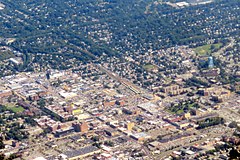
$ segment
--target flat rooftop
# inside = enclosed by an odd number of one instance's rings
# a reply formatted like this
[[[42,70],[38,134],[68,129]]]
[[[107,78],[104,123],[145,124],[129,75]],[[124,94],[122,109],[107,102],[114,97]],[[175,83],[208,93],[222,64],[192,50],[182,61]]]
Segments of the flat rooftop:
[[[66,153],[62,153],[65,155],[69,158],[71,158],[83,155],[90,153],[95,152],[99,150],[100,149],[94,146],[88,146],[80,149],[64,152]]]

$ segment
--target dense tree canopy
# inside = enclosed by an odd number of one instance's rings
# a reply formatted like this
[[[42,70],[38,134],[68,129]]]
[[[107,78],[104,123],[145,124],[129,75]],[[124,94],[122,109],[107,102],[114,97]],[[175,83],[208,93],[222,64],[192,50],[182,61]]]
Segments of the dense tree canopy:
[[[155,49],[177,45],[200,43],[212,38],[218,38],[238,34],[239,15],[238,0],[219,0],[213,3],[182,8],[175,8],[170,6],[165,3],[152,0],[103,0],[99,1],[91,0],[43,0],[39,1],[33,0],[27,0],[23,2],[20,0],[13,1],[10,0],[2,2],[6,5],[5,9],[0,11],[0,33],[3,38],[16,38],[16,41],[10,45],[24,53],[64,53],[70,56],[74,56],[84,61],[94,58],[89,52],[97,56],[105,54],[110,55],[117,55],[128,52],[132,53],[137,52],[144,52],[150,48]]]

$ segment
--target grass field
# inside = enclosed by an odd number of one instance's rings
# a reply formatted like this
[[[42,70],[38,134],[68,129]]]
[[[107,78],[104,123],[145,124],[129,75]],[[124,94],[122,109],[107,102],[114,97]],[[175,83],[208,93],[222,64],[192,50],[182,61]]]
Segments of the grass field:
[[[11,110],[16,113],[23,112],[24,110],[24,108],[23,108],[19,106],[20,107],[12,107]]]
[[[147,64],[143,66],[143,68],[149,71],[153,70],[154,68],[155,70],[155,66],[151,64]]]
[[[204,56],[205,55],[210,55],[208,54],[212,53],[211,48],[212,45],[217,49],[219,49],[222,45],[222,43],[215,43],[217,44],[211,44],[200,46],[194,49],[194,50],[196,53],[196,54]]]
[[[5,106],[8,107],[6,108],[16,113],[20,113],[24,111],[24,108],[20,106],[16,106],[13,104],[9,104]]]

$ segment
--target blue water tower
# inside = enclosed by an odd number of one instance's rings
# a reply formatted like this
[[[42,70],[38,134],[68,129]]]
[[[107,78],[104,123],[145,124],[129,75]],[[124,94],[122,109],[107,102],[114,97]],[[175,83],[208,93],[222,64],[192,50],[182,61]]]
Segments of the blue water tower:
[[[214,57],[209,57],[208,60],[208,64],[209,62],[208,66],[209,68],[213,68],[214,67],[213,58]]]

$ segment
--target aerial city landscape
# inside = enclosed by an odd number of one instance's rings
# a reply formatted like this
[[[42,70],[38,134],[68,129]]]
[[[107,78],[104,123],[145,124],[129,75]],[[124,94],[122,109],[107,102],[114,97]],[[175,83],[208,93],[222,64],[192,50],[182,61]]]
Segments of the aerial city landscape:
[[[240,160],[240,0],[234,0],[23,0],[0,0],[0,160],[180,160]]]

